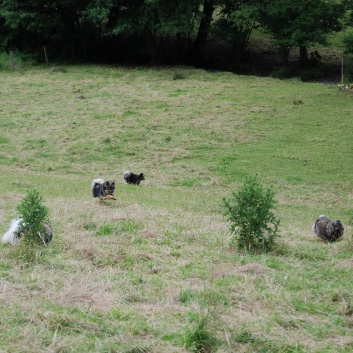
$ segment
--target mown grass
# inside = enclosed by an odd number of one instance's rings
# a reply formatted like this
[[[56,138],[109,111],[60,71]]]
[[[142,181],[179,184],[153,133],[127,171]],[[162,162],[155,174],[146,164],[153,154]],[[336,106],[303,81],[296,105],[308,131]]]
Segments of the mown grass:
[[[350,276],[353,266],[352,209],[352,95],[332,85],[208,72],[189,68],[159,69],[88,66],[70,66],[62,70],[43,68],[1,73],[0,155],[2,186],[0,193],[0,231],[5,232],[8,222],[16,216],[16,207],[28,190],[35,188],[40,191],[49,210],[54,231],[54,240],[32,264],[20,261],[10,246],[0,245],[1,300],[0,349],[6,352],[183,352],[191,351],[251,352],[351,352],[353,347],[353,286]],[[277,213],[281,220],[279,241],[274,253],[253,255],[237,251],[230,238],[229,227],[223,216],[222,199],[241,183],[247,174],[258,174],[262,184],[273,185],[278,203]],[[335,244],[324,244],[311,233],[311,225],[319,213],[341,220],[346,227],[344,238]],[[116,181],[116,201],[99,202],[91,197],[90,183],[95,176]],[[122,172],[127,169],[134,172],[144,172],[146,179],[139,188],[123,183]]]

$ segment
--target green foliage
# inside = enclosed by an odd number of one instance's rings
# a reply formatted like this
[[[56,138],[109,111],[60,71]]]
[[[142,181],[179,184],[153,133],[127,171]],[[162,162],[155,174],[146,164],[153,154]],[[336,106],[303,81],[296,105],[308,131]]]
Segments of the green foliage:
[[[213,32],[220,40],[224,40],[231,44],[232,50],[231,55],[233,59],[238,59],[244,54],[247,47],[252,30],[257,26],[259,7],[259,3],[251,1],[236,1],[232,2],[225,2],[213,27]]]
[[[120,47],[111,51],[109,59],[126,59],[118,52],[126,50],[124,56],[137,59],[136,55],[146,62],[148,52],[155,63],[162,61],[170,63],[183,62],[189,64],[196,55],[197,48],[206,42],[208,33],[213,33],[223,42],[229,43],[232,60],[244,57],[252,29],[261,25],[270,31],[278,45],[282,47],[307,46],[316,43],[324,43],[328,33],[338,29],[338,18],[343,16],[341,3],[322,0],[303,1],[299,0],[245,0],[224,1],[186,0],[171,1],[159,0],[148,1],[132,0],[123,0],[119,1],[103,0],[42,1],[38,0],[25,1],[13,0],[2,0],[0,8],[0,22],[2,30],[0,38],[0,48],[9,49],[18,48],[23,52],[36,53],[37,59],[43,62],[49,58],[50,63],[53,59],[94,60],[106,57],[106,48]],[[346,12],[350,11],[352,3],[345,1]],[[41,47],[44,42],[46,47],[46,55]]]
[[[326,42],[328,33],[339,30],[339,19],[340,13],[338,5],[333,2],[329,2],[321,0],[312,0],[303,2],[302,0],[265,0],[263,4],[260,21],[263,26],[271,32],[277,45],[282,49],[284,56],[287,48],[296,47],[306,47],[311,46],[315,43],[325,44]],[[287,50],[287,55],[290,53]]]
[[[41,234],[47,233],[45,229],[42,224],[48,221],[48,211],[47,207],[42,204],[42,198],[38,191],[34,189],[35,190],[30,190],[17,207],[19,213],[22,220],[20,224],[20,231],[24,237],[23,242],[31,247],[34,244],[43,244],[43,240]]]
[[[343,36],[343,43],[345,52],[353,54],[353,28],[350,28],[346,30]]]
[[[14,51],[13,52],[13,56],[14,70],[16,70],[27,67],[32,66],[36,61],[35,57],[32,55],[23,53],[16,50]],[[0,52],[0,70],[12,70],[11,63],[11,57],[10,53],[3,51],[4,52]]]
[[[274,191],[270,188],[265,190],[259,182],[257,176],[252,177],[248,176],[245,180],[243,185],[238,191],[234,191],[230,199],[223,198],[227,210],[226,215],[228,220],[231,224],[230,230],[238,242],[238,248],[250,251],[270,251],[274,244],[275,238],[277,234],[279,224],[279,220],[272,211],[276,203],[274,199]]]

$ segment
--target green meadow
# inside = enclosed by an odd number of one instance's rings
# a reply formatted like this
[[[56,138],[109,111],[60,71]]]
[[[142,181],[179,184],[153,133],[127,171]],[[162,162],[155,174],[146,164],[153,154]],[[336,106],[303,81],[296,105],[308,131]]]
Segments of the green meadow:
[[[37,188],[49,210],[54,234],[53,241],[29,264],[16,255],[16,247],[0,243],[0,353],[62,352],[109,353],[221,352],[292,353],[349,353],[353,351],[353,157],[353,94],[328,84],[235,75],[227,72],[214,73],[185,67],[152,69],[99,66],[69,66],[62,68],[40,67],[0,72],[0,155],[1,177],[0,202],[0,235],[6,232],[10,220],[17,216],[16,207],[29,190]],[[231,236],[222,200],[239,187],[246,176],[257,174],[264,187],[273,187],[277,204],[275,212],[280,219],[280,234],[274,251],[266,254],[251,254],[239,251]],[[340,241],[330,244],[322,242],[310,229],[318,214],[341,220],[346,232]],[[115,200],[99,201],[91,196],[91,180],[98,177],[116,181]],[[127,185],[123,179],[123,170],[145,174],[146,180],[139,186]]]

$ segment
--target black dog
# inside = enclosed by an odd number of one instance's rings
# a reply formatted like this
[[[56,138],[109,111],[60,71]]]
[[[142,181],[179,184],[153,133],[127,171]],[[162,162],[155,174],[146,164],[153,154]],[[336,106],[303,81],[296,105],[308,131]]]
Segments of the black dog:
[[[128,171],[124,171],[123,174],[124,180],[129,184],[139,185],[141,181],[145,180],[144,174],[143,173],[137,174],[131,173]]]
[[[92,189],[92,193],[93,197],[97,197],[102,200],[107,199],[113,199],[115,200],[114,194],[115,188],[115,182],[107,181],[101,178],[98,178],[93,180],[91,185]]]
[[[335,220],[337,221],[333,222],[325,216],[324,215],[320,215],[313,224],[312,229],[315,234],[322,239],[327,241],[329,242],[333,242],[337,240],[343,236],[344,230],[344,229],[343,225],[340,220]]]

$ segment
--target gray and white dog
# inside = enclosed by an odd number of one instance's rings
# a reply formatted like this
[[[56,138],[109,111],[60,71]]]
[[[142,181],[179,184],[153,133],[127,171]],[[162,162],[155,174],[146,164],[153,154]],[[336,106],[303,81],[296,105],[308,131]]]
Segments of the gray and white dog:
[[[340,220],[335,220],[337,221],[333,222],[328,218],[324,215],[320,215],[316,220],[313,225],[312,227],[312,231],[319,237],[324,240],[328,242],[333,242],[337,240],[343,236],[344,230],[343,224],[342,224]]]
[[[14,246],[17,244],[21,236],[22,236],[26,229],[26,224],[24,223],[22,218],[18,218],[11,220],[9,227],[7,231],[3,236],[1,240],[3,244],[8,243]],[[44,223],[43,222],[42,227],[43,230],[38,233],[40,237],[46,245],[51,241],[53,237],[53,233],[52,228],[50,223]]]
[[[114,194],[115,188],[115,182],[109,181],[105,181],[105,179],[101,178],[97,178],[93,180],[91,184],[92,192],[93,197],[97,197],[102,200],[107,199],[113,199],[115,200]]]

